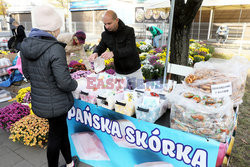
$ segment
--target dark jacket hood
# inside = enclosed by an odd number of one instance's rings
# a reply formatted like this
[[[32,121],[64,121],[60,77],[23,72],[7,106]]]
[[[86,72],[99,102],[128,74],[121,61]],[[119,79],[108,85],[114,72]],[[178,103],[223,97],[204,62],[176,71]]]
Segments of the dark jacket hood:
[[[104,28],[107,33],[112,33],[110,34],[115,33],[126,29],[126,27],[122,20],[119,19],[118,23],[118,27],[117,31],[113,32],[109,31],[105,28],[105,25]]]
[[[66,46],[59,42],[58,42],[55,37],[48,33],[44,31],[37,29],[32,29],[30,33],[28,38],[25,38],[21,44],[20,49],[20,50],[24,57],[31,60],[35,60],[39,58],[47,49],[56,43],[60,43],[64,48]]]

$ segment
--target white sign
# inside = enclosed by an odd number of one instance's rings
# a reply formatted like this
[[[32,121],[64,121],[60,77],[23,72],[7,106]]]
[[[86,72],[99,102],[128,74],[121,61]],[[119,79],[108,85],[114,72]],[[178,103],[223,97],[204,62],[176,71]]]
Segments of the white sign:
[[[231,82],[227,82],[222,84],[211,85],[212,95],[213,96],[219,97],[223,97],[232,95],[232,86]]]

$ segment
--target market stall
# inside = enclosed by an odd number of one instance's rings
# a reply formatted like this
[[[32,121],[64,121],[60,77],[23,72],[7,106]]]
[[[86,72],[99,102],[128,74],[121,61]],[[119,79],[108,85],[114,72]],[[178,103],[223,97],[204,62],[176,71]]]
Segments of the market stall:
[[[193,69],[185,72],[185,79],[181,85],[173,81],[166,81],[166,74],[172,66],[168,62],[171,33],[169,33],[168,47],[152,50],[148,44],[138,43],[140,51],[146,50],[150,53],[140,53],[142,69],[146,82],[140,80],[136,88],[132,90],[126,78],[118,77],[112,69],[111,60],[105,61],[100,59],[97,66],[94,62],[92,71],[87,71],[85,65],[80,62],[72,61],[69,65],[72,78],[82,80],[81,91],[68,115],[67,119],[72,156],[77,155],[81,161],[96,167],[123,167],[133,166],[137,167],[148,166],[162,166],[166,167],[179,166],[220,166],[231,152],[233,144],[238,112],[244,93],[246,78],[246,69],[250,66],[242,59],[237,57],[231,60],[218,60],[212,59],[206,62],[201,62],[209,59],[209,52],[199,43],[192,43],[190,57],[191,61],[190,65],[196,63]],[[13,141],[21,140],[27,145],[45,147],[47,140],[48,124],[46,119],[40,119],[32,114],[30,99],[30,87],[18,92],[17,100],[20,104],[15,104],[1,110],[1,125],[12,133],[10,137]],[[24,114],[13,120],[12,117],[13,111],[23,110]],[[31,126],[37,127],[39,133],[31,133]],[[6,111],[10,111],[6,121]],[[25,129],[26,135],[20,129]],[[155,79],[162,79],[157,81],[151,81]],[[29,134],[33,135],[25,139]],[[104,72],[101,67],[106,68]],[[171,18],[174,13],[170,13]],[[197,56],[195,53],[202,54]]]
[[[104,73],[92,74],[83,77],[84,85],[79,99],[75,100],[74,106],[69,112],[68,117],[69,139],[70,137],[72,156],[77,155],[82,162],[95,166],[107,167],[116,166],[122,167],[133,166],[170,166],[221,166],[227,154],[229,154],[233,144],[233,136],[235,128],[237,124],[237,116],[239,107],[244,91],[246,79],[246,72],[248,68],[248,64],[244,65],[244,60],[235,58],[229,61],[213,61],[196,63],[192,73],[187,74],[183,84],[171,84],[166,82],[166,75],[168,67],[172,23],[172,19],[170,19],[169,34],[169,39],[167,44],[163,82],[148,82],[139,84],[140,86],[133,90],[127,90],[126,80],[122,78],[118,78],[114,75]],[[167,108],[171,108],[170,121],[170,128],[155,123],[160,119],[167,114]],[[173,18],[173,9],[170,13],[170,17]],[[204,59],[199,56],[195,59]],[[203,50],[198,53],[202,53],[207,52]],[[86,88],[91,85],[92,87]]]
[[[153,81],[140,84],[140,86],[133,90],[126,89],[126,82],[125,78],[118,78],[113,74],[109,74],[105,72],[96,73],[86,72],[77,72],[85,82],[78,101],[76,98],[74,106],[69,112],[68,117],[68,125],[72,154],[78,156],[82,162],[95,166],[145,166],[149,165],[176,166],[220,166],[226,154],[230,154],[232,147],[233,138],[234,131],[237,125],[237,117],[239,105],[242,101],[246,79],[247,63],[244,64],[244,58],[239,57],[235,57],[230,60],[211,59],[211,61],[196,63],[192,72],[186,76],[183,84],[161,84],[160,81]],[[171,120],[170,128],[159,123],[158,119],[162,119],[166,122]],[[167,116],[168,108],[171,108],[170,120],[166,120]]]

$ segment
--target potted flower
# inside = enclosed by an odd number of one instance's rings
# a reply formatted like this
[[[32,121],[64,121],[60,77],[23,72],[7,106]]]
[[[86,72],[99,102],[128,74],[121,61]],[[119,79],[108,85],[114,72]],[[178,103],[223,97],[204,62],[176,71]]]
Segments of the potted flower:
[[[10,139],[14,142],[18,141],[24,144],[24,145],[33,146],[38,146],[42,148],[47,144],[48,138],[49,125],[47,119],[41,118],[33,114],[34,115],[29,115],[24,117],[18,121],[14,123],[10,130],[10,134],[9,139]]]
[[[5,130],[9,131],[10,127],[17,121],[26,116],[30,114],[30,110],[29,106],[20,104],[20,103],[15,102],[5,107],[0,109],[0,128],[4,129]]]

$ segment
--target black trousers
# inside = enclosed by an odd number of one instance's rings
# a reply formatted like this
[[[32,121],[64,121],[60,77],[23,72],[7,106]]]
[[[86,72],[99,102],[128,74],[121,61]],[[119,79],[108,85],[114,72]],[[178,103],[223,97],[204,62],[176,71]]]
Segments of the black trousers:
[[[16,30],[17,29],[11,29],[13,37],[14,36],[16,36],[17,35]]]
[[[71,163],[72,161],[70,146],[69,140],[68,137],[68,130],[66,121],[67,115],[68,114],[64,114],[64,115],[57,117],[48,119],[49,123],[49,136],[48,141],[47,152],[48,166],[51,167],[58,167],[59,156],[60,150],[67,164]]]

